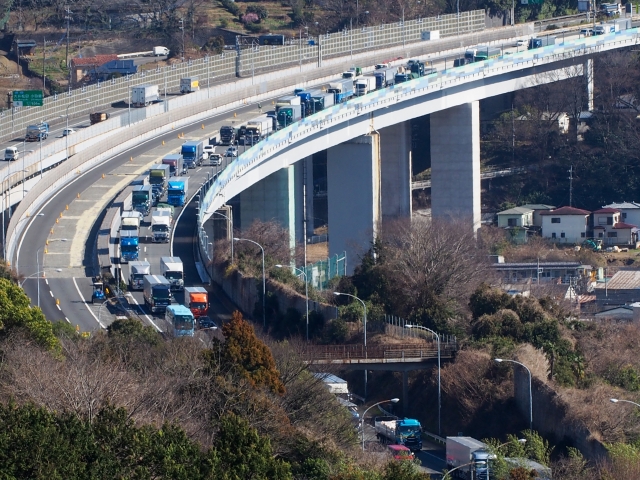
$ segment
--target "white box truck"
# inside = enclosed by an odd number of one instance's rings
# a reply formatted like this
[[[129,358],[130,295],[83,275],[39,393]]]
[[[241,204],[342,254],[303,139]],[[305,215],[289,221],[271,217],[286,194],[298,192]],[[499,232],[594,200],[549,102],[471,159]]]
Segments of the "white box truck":
[[[457,478],[468,480],[476,479],[479,480],[489,480],[488,476],[489,468],[489,461],[496,458],[487,448],[486,444],[471,437],[458,436],[446,438],[446,458],[447,470],[457,469],[451,474]]]
[[[142,219],[142,214],[137,211],[124,211],[121,215],[121,223],[120,230],[138,230],[140,227]]]
[[[170,235],[172,218],[171,213],[168,209],[153,209],[151,216],[151,223],[152,241],[166,243],[170,241]]]
[[[154,47],[153,48],[153,55],[156,56],[165,56],[169,55],[170,51],[167,47],[161,46],[156,46]]]
[[[146,275],[150,275],[150,265],[148,261],[130,261],[129,264],[130,273],[129,278],[129,288],[132,290],[143,290],[144,276]]]
[[[161,269],[161,273],[171,284],[171,290],[184,290],[184,274],[183,263],[179,257],[161,257],[160,265]]]
[[[370,92],[374,91],[376,88],[376,80],[375,76],[366,75],[356,80],[355,85],[355,96],[361,96],[365,95]]]
[[[145,107],[154,102],[159,101],[159,89],[158,85],[140,85],[131,87],[131,104],[136,107]]]
[[[190,77],[186,78],[180,78],[180,93],[183,94],[199,91],[199,82],[197,77]]]

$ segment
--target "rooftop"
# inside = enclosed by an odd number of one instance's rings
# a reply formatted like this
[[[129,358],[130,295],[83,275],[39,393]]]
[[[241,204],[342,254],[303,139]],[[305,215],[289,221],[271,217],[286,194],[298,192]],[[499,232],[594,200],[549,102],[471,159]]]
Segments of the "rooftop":
[[[634,202],[621,202],[619,203],[614,203],[607,205],[603,206],[603,210],[604,208],[623,209],[640,209],[640,205],[639,205]]]
[[[640,270],[626,270],[624,271],[619,271],[606,281],[597,282],[595,286],[596,289],[605,289],[605,285],[607,289],[640,289]]]
[[[604,207],[606,208],[602,208],[593,212],[595,214],[607,214],[612,213],[610,214],[616,213],[620,213],[620,210],[614,208],[610,208]]]
[[[541,204],[528,204],[520,206],[520,208],[526,208],[534,210],[552,210],[556,208],[557,207],[549,205]]]
[[[73,67],[88,66],[100,66],[110,61],[114,60],[118,60],[118,56],[115,54],[108,54],[104,55],[97,55],[93,57],[76,58],[72,58],[71,61]]]
[[[585,216],[590,215],[591,212],[573,207],[565,206],[552,210],[544,211],[540,212],[540,215],[580,215]]]
[[[636,229],[639,228],[635,225],[630,224],[622,222],[618,222],[613,225],[614,230],[615,229]]]
[[[534,211],[533,209],[521,207],[513,207],[515,208],[511,208],[504,211],[498,212],[498,215],[523,215],[531,213]]]

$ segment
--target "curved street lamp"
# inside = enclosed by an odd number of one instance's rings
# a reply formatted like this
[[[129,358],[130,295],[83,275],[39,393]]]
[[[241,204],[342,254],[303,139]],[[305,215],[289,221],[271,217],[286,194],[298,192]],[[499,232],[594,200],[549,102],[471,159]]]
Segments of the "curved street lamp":
[[[264,248],[258,243],[252,240],[243,238],[238,238],[234,237],[232,241],[244,241],[249,242],[254,244],[260,248],[262,253],[262,279],[263,293],[262,297],[263,329],[266,329],[265,301],[266,292],[265,269],[265,261]]]
[[[632,404],[638,407],[640,407],[640,404],[637,403],[632,401],[621,399],[610,398],[610,402],[615,403],[621,402],[628,403]]]
[[[441,350],[440,335],[434,331],[426,327],[420,325],[406,324],[404,328],[416,328],[431,332],[432,334],[436,336],[437,342],[437,350],[438,356],[437,360],[438,364],[438,435],[441,436]]]
[[[381,404],[391,402],[389,403],[394,403],[394,404],[399,402],[399,398],[391,398],[393,399],[384,400],[376,403],[367,408],[362,415],[360,420],[361,428],[362,444],[362,448],[363,452],[365,450],[364,429],[364,419],[366,415],[367,412],[372,408]]]
[[[293,269],[299,271],[303,276],[304,274],[305,284],[306,310],[306,341],[309,342],[309,306],[308,285],[307,276],[305,271],[296,267],[292,266]],[[277,268],[284,268],[284,266],[280,264],[274,266]]]
[[[346,296],[353,298],[357,300],[363,305],[364,311],[364,346],[366,350],[367,343],[367,339],[366,335],[367,331],[366,329],[367,317],[367,310],[365,302],[359,298],[353,295],[347,293],[337,292],[333,292],[334,295],[339,296],[341,295]]]
[[[516,364],[521,366],[527,370],[529,377],[529,400],[530,426],[530,430],[533,431],[532,422],[532,417],[533,419],[532,412],[532,377],[530,369],[525,365],[519,362],[514,360],[506,359],[495,358],[494,360],[499,363],[504,362],[508,362]]]

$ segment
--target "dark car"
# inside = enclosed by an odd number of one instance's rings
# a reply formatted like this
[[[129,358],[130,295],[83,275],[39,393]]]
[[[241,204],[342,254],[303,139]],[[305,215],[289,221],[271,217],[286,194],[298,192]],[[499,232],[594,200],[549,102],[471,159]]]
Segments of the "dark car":
[[[217,327],[216,323],[210,318],[208,317],[201,317],[197,319],[198,327],[201,329],[216,329]]]

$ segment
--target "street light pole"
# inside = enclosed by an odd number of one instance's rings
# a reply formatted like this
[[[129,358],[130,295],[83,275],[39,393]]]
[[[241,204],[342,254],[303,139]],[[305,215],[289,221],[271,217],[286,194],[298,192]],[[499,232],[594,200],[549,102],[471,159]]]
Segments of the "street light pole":
[[[399,402],[399,398],[391,398],[393,399],[384,400],[376,403],[367,408],[362,415],[360,421],[361,425],[362,447],[363,452],[365,450],[364,427],[364,419],[366,415],[367,412],[372,408],[381,404],[389,402],[394,404]]]
[[[308,285],[307,276],[306,272],[301,269],[292,266],[291,268],[300,272],[304,276],[305,280],[305,286],[306,308],[306,341],[309,342],[309,306]],[[274,265],[278,268],[283,268],[283,265]]]
[[[252,240],[243,238],[235,238],[234,236],[233,241],[246,241],[252,243],[256,245],[261,249],[262,255],[262,279],[263,293],[262,297],[263,329],[266,329],[265,299],[266,295],[265,267],[264,248],[258,243]]]
[[[527,370],[529,377],[529,396],[530,430],[533,431],[532,422],[533,417],[532,414],[532,375],[530,369],[524,364],[514,360],[495,358],[494,360],[499,363],[504,362],[508,362],[516,364],[521,366]]]
[[[610,402],[615,403],[621,402],[628,403],[632,404],[638,407],[640,407],[640,404],[637,403],[632,401],[620,399],[611,398],[610,401]]]
[[[434,331],[424,326],[418,325],[407,324],[404,328],[416,328],[431,332],[432,334],[436,336],[437,342],[437,351],[438,373],[438,435],[441,436],[441,348],[440,335]]]
[[[359,298],[353,295],[345,293],[339,292],[333,292],[334,295],[338,296],[342,295],[344,296],[348,296],[357,300],[363,305],[364,311],[364,328],[363,326],[364,334],[364,340],[365,354],[366,352],[366,348],[367,344],[366,337],[366,330],[367,314],[367,310],[365,302]]]
[[[454,471],[464,467],[472,465],[477,466],[481,466],[486,464],[488,462],[482,461],[473,461],[468,463],[460,465],[452,469],[447,471],[443,477],[443,480],[448,480],[452,478],[450,474]]]

